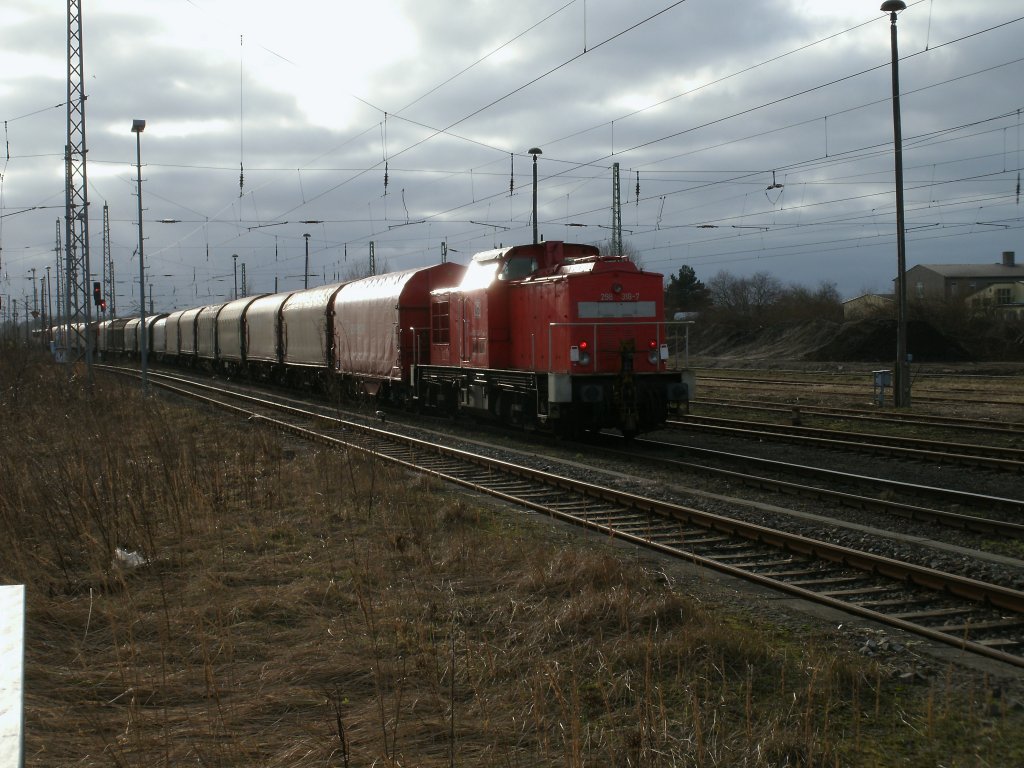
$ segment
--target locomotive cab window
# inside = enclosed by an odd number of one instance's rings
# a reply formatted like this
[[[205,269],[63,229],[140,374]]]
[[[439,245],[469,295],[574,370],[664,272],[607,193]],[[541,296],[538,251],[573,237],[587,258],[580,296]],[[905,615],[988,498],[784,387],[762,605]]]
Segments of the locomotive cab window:
[[[524,279],[537,270],[538,264],[536,258],[526,257],[514,257],[505,261],[498,276],[499,280],[503,281]]]
[[[431,342],[434,344],[446,344],[450,343],[449,306],[449,301],[439,301],[431,304]]]

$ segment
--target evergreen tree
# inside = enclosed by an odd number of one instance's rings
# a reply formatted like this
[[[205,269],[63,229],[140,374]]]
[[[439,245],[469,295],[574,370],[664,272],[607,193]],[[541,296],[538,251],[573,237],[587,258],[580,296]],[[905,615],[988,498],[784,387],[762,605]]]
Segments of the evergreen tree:
[[[687,265],[682,265],[677,275],[670,275],[665,292],[665,308],[670,315],[679,312],[692,312],[701,310],[710,306],[711,302],[710,290],[697,278],[694,269]]]

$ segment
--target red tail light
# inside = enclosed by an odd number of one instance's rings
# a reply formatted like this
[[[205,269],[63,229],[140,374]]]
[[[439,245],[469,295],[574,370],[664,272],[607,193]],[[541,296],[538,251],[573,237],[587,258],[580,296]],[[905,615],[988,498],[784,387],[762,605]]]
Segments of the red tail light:
[[[585,340],[581,341],[580,341],[578,346],[581,351],[586,351],[589,347],[589,343]]]
[[[657,349],[658,345],[657,340],[655,339],[650,339],[648,343],[648,348],[652,350],[653,350]]]

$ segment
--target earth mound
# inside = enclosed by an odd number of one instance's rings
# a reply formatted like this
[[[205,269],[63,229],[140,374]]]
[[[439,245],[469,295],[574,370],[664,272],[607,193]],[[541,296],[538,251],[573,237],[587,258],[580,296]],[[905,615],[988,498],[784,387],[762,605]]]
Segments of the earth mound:
[[[809,362],[890,362],[896,355],[896,322],[884,319],[866,319],[839,323],[821,320],[786,323],[747,329],[738,328],[712,322],[703,328],[698,325],[691,337],[691,353],[699,356],[752,360],[801,360]],[[908,348],[915,362],[968,362],[972,357],[959,342],[946,336],[924,321],[910,321],[907,327]]]

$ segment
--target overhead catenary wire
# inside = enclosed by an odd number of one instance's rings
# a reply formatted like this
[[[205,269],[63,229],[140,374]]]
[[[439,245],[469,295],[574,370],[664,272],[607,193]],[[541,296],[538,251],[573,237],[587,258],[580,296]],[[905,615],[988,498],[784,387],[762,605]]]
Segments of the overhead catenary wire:
[[[513,195],[515,186],[514,167],[515,160],[514,153],[508,153],[507,148],[495,147],[502,152],[502,158],[507,154],[511,155],[511,162],[512,168],[509,179],[510,183],[509,195]],[[649,186],[647,180],[648,176],[662,176],[675,172],[670,170],[666,171],[664,168],[650,167],[645,167],[645,187]],[[312,201],[312,194],[307,195],[308,189],[298,189],[298,194],[295,196],[301,200],[300,206]],[[573,176],[572,171],[574,164],[570,163],[566,163],[563,167],[565,171],[564,176],[568,177]],[[371,222],[375,219],[382,226],[386,226],[387,220],[387,214],[382,220],[379,215],[370,218]],[[486,168],[482,170],[477,167],[476,172],[478,182],[488,172]],[[450,169],[442,171],[446,173],[473,173],[473,169],[465,170],[455,170]],[[472,194],[473,201],[480,202],[486,200],[486,197],[479,194]],[[677,195],[681,196],[689,193],[688,189],[681,189],[677,192],[668,193],[671,195]],[[719,182],[719,186],[724,189],[729,183],[736,183],[729,180],[724,180]],[[587,164],[588,168],[592,165],[595,171],[599,172],[598,163]],[[558,162],[557,158],[549,154],[545,159],[549,157],[551,163]],[[419,172],[420,169],[410,169],[406,171],[403,170],[403,174],[407,172],[411,173],[415,172]],[[642,201],[638,191],[637,198],[637,207],[641,205]],[[387,162],[389,155],[385,152],[382,158]],[[244,161],[240,163],[239,170],[244,171]],[[814,162],[813,158],[807,160],[809,168],[809,163]],[[884,153],[884,146],[877,151]],[[335,220],[342,221],[347,219],[343,217]],[[410,198],[410,203],[419,198]],[[314,189],[313,194],[316,194],[320,190]],[[245,217],[239,218],[236,217],[236,221],[240,221]],[[545,169],[546,171],[550,169],[550,163]],[[240,149],[244,149],[244,144],[241,143]],[[264,207],[267,198],[263,197]],[[637,179],[639,182],[639,171],[637,171]],[[395,169],[388,167],[388,170],[395,171]],[[345,240],[347,241],[350,236],[346,235]],[[764,134],[754,134],[752,135],[759,136]],[[1021,166],[1018,160],[1017,167]],[[403,218],[408,219],[408,214]],[[826,151],[826,157],[830,152]],[[413,165],[411,162],[405,165]],[[403,185],[406,181],[403,177]],[[351,220],[357,220],[354,216]],[[269,217],[272,220],[276,217]],[[296,170],[293,166],[292,171]],[[479,193],[480,189],[475,190]],[[638,165],[635,167],[644,167]],[[655,160],[651,162],[659,162]],[[556,170],[560,170],[556,166]],[[425,170],[422,172],[429,172]]]

